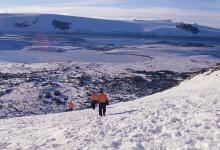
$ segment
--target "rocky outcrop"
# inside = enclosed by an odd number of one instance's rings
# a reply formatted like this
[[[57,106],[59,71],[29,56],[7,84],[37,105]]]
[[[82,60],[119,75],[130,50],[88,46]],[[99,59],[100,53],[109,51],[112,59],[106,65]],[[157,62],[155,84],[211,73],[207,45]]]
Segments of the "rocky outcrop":
[[[52,21],[52,25],[53,25],[55,29],[65,30],[69,30],[70,28],[70,26],[72,23],[61,21],[55,19],[55,20]]]
[[[194,34],[198,34],[200,32],[198,28],[190,24],[180,23],[176,25],[177,28],[190,32]]]
[[[14,23],[14,27],[15,26],[19,28],[26,28],[30,26],[31,25],[27,22],[29,21],[23,21],[25,22],[18,23]]]
[[[38,23],[39,22],[39,18],[37,17],[32,21],[30,21],[26,20],[22,22],[18,22],[14,23],[14,26],[20,28],[25,28],[30,27],[30,26]]]

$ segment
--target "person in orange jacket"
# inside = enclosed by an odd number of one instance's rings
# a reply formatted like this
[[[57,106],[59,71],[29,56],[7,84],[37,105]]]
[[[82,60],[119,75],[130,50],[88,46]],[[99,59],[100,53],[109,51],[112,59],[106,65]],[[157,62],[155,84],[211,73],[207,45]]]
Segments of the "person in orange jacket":
[[[99,104],[99,115],[101,116],[105,116],[106,110],[106,105],[108,105],[108,97],[107,96],[101,88],[98,98]]]
[[[91,104],[91,108],[94,109],[95,109],[96,105],[98,102],[98,96],[94,90],[91,97],[90,96]]]
[[[70,101],[69,99],[67,103],[68,111],[73,111],[73,109],[75,106],[75,105],[74,101],[70,99]]]

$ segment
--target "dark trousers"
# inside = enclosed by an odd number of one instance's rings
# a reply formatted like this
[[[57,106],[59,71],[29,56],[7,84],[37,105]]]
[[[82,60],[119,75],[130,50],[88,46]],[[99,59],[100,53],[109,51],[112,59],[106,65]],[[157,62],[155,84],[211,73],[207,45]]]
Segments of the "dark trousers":
[[[69,111],[73,111],[73,108],[69,108]]]
[[[97,102],[95,101],[91,101],[91,108],[93,109],[97,108],[96,107]]]
[[[105,117],[106,109],[106,103],[99,103],[99,115],[102,116],[104,115]]]

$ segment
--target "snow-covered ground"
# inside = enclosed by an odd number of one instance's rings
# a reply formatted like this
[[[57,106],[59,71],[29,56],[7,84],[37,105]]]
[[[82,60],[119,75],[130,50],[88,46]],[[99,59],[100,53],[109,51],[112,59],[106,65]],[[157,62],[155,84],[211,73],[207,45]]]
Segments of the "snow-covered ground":
[[[82,33],[97,34],[120,35],[124,35],[147,36],[182,36],[186,37],[190,36],[195,37],[220,37],[220,30],[218,29],[203,26],[196,24],[191,25],[182,23],[174,22],[170,20],[141,20],[125,21],[109,20],[101,19],[87,18],[71,16],[54,15],[46,14],[0,14],[0,32],[5,33],[34,33],[32,32],[39,33]]]
[[[187,81],[185,81],[178,86],[163,92],[136,100],[108,106],[107,111],[107,117],[98,117],[97,110],[84,110],[72,112],[40,116],[34,116],[0,120],[0,149],[75,149],[79,150],[88,149],[93,149],[97,150],[106,149],[122,149],[126,150],[135,149],[141,150],[148,149],[168,149],[172,150],[181,149],[191,149],[214,150],[220,149],[220,96],[220,76],[219,65],[217,69],[198,75]]]

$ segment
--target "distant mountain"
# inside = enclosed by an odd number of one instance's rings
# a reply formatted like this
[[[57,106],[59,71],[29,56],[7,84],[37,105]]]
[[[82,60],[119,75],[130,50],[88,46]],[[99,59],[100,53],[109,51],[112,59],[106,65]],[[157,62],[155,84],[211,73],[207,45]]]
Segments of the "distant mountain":
[[[195,37],[220,37],[220,29],[218,29],[197,25],[199,24],[187,24],[183,23],[173,22],[169,20],[140,20],[126,21],[110,20],[100,19],[88,18],[69,16],[58,15],[44,14],[0,14],[0,33],[31,33],[35,32],[52,33],[72,33],[95,34],[120,35],[125,35],[148,36],[172,36]]]

